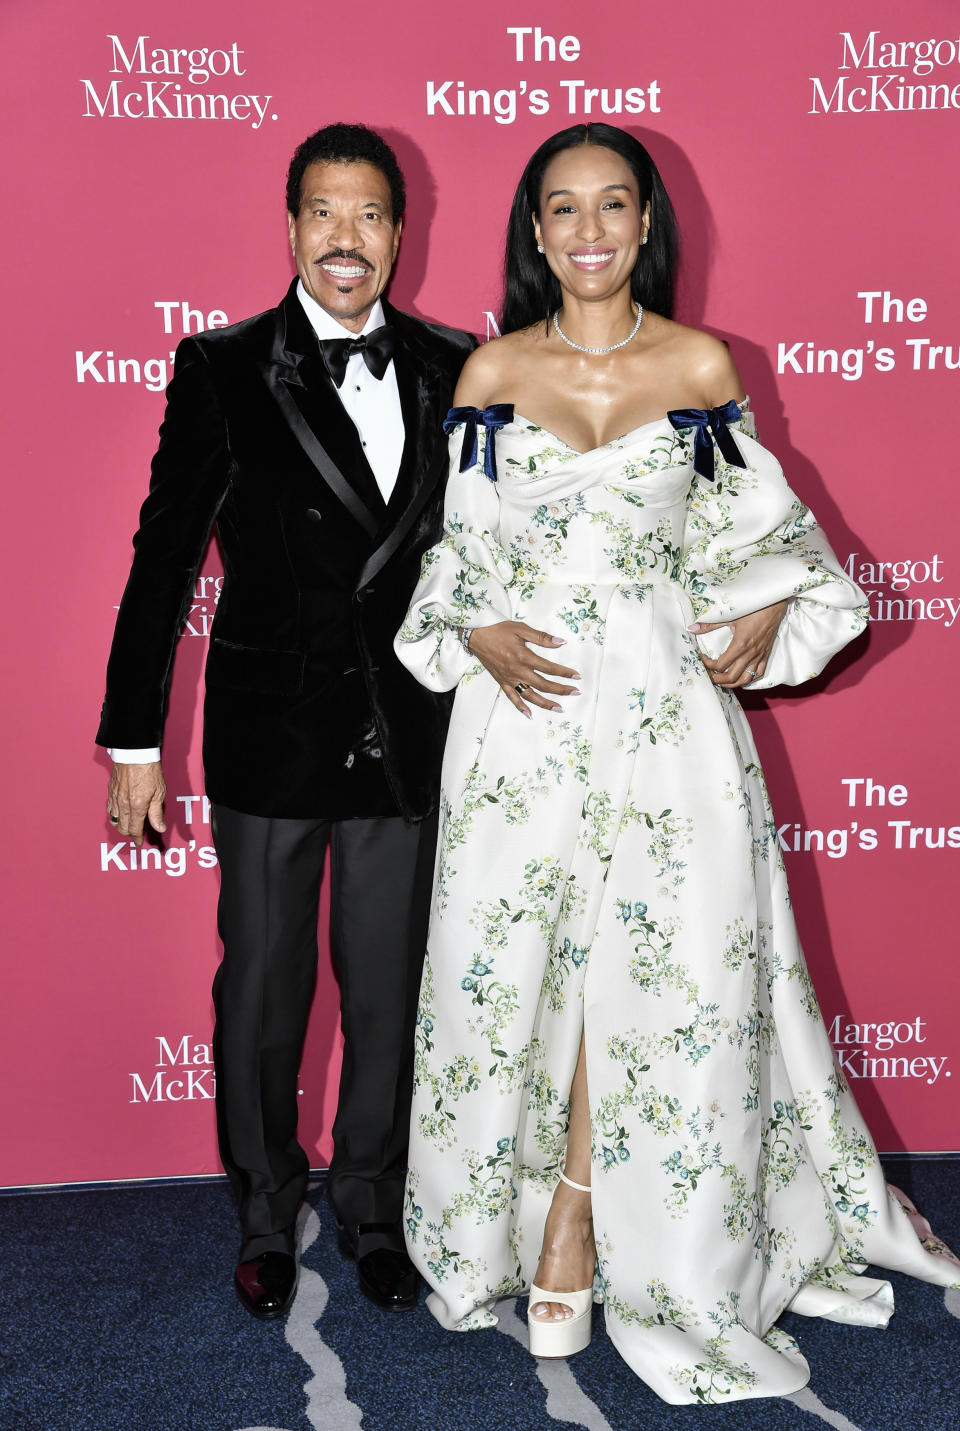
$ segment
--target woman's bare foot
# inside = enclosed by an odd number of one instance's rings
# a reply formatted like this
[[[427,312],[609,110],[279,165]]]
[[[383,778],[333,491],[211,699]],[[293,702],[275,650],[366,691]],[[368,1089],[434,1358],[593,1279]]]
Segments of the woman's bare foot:
[[[534,1283],[544,1291],[571,1292],[592,1287],[595,1267],[595,1254],[590,1194],[570,1187],[559,1181],[547,1216],[540,1259]],[[529,1308],[529,1315],[543,1321],[559,1321],[569,1319],[574,1313],[565,1303],[538,1301]]]

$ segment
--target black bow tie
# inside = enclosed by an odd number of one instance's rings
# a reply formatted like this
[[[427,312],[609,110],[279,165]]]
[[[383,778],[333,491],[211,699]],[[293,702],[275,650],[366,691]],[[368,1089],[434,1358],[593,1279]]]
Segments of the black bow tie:
[[[344,383],[348,359],[355,354],[361,354],[368,369],[377,380],[382,380],[394,351],[394,330],[389,326],[382,326],[369,335],[359,335],[355,338],[335,339],[320,339],[320,347],[328,372],[338,388]]]

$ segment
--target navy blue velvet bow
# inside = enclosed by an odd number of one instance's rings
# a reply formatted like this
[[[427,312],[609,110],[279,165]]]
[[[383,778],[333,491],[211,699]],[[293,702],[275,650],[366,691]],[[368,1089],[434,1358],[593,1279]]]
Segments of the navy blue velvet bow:
[[[484,459],[484,473],[490,481],[497,482],[495,443],[495,432],[513,420],[514,408],[512,404],[496,404],[481,410],[471,406],[455,407],[450,409],[443,423],[444,432],[449,434],[462,422],[465,426],[459,471],[463,472],[476,464],[478,451],[478,425],[482,425],[487,431]]]
[[[695,470],[701,477],[712,481],[714,477],[713,442],[714,438],[726,463],[743,469],[747,466],[726,424],[735,421],[742,416],[740,408],[734,400],[730,400],[724,406],[708,410],[689,409],[668,411],[667,417],[674,428],[679,430],[695,428],[694,461]]]

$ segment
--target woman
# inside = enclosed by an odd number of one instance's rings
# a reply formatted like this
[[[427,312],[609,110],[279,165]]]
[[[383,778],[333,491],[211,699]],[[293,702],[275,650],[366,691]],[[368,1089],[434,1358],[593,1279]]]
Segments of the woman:
[[[924,1249],[900,1207],[888,1198],[873,1146],[835,1064],[796,938],[775,827],[749,730],[732,690],[804,681],[865,626],[867,605],[755,434],[740,378],[723,343],[670,321],[675,245],[671,205],[648,153],[624,131],[596,123],[557,133],[532,156],[516,193],[508,235],[503,335],[467,360],[450,419],[452,464],[443,541],[429,553],[396,650],[423,684],[458,691],[444,763],[441,846],[419,1017],[406,1218],[411,1253],[433,1290],[428,1305],[447,1328],[490,1326],[496,1300],[532,1286],[528,1322],[535,1355],[569,1355],[588,1341],[595,1262],[609,1335],[630,1365],[668,1402],[791,1394],[809,1372],[793,1340],[773,1326],[783,1309],[882,1326],[893,1308],[888,1284],[858,1276],[868,1260],[946,1285],[958,1279],[957,1265]]]

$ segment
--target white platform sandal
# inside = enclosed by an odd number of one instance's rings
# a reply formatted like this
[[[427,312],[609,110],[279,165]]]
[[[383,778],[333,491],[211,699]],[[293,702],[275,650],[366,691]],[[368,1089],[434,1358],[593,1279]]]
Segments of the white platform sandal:
[[[549,1291],[532,1284],[529,1296],[529,1309],[539,1303],[558,1303],[570,1308],[572,1315],[561,1321],[541,1320],[528,1311],[529,1348],[532,1355],[541,1358],[566,1358],[585,1349],[590,1342],[592,1325],[593,1286],[573,1292]],[[589,1193],[591,1188],[573,1181],[562,1170],[559,1174],[560,1180],[576,1190]]]

